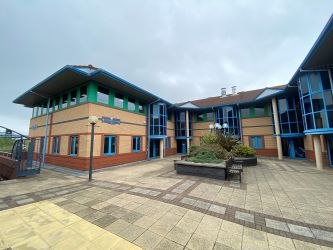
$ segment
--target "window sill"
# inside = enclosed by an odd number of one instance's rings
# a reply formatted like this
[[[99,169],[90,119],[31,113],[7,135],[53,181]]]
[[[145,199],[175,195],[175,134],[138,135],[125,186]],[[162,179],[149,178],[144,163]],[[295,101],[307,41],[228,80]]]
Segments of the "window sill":
[[[105,156],[115,156],[117,154],[114,153],[112,154],[102,154]]]

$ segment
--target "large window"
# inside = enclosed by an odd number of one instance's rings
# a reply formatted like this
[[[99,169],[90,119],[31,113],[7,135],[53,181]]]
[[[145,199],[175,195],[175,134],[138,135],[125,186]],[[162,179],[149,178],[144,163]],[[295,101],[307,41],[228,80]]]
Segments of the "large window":
[[[177,111],[175,115],[175,131],[176,137],[186,137],[186,111]],[[192,136],[192,114],[193,113],[189,112],[189,136]]]
[[[109,102],[109,90],[105,88],[101,87],[98,87],[97,96],[97,102],[105,104],[108,104]]]
[[[78,152],[78,136],[74,135],[76,136],[70,136],[70,150],[69,155],[72,156],[77,156]]]
[[[226,127],[225,132],[229,133],[230,135],[239,136],[239,126],[238,115],[238,111],[237,107],[233,106],[228,106],[226,107],[222,107],[217,109],[216,113],[217,121],[221,126],[225,126]]]
[[[137,152],[141,151],[141,137],[139,136],[136,136],[132,137],[132,150],[133,152]]]
[[[135,111],[135,99],[131,98],[128,98],[128,110],[133,111]]]
[[[114,136],[104,136],[104,142],[103,151],[104,155],[115,155],[116,153],[116,137]]]
[[[115,96],[114,100],[114,104],[116,107],[123,108],[124,106],[124,96],[118,93],[116,93]]]
[[[279,97],[278,102],[279,124],[281,132],[281,134],[303,133],[304,128],[302,119],[300,103],[298,95],[292,95],[294,96],[283,97]],[[274,124],[274,120],[273,118],[273,122]]]
[[[249,140],[250,144],[250,148],[251,147],[255,149],[262,149],[263,147],[263,137],[261,136],[250,136]]]
[[[166,105],[163,103],[154,103],[156,104],[152,104],[150,108],[150,135],[153,136],[159,136],[166,135],[167,119]]]
[[[301,102],[302,112],[304,122],[305,130],[324,129],[333,128],[333,123],[332,119],[333,115],[333,105],[332,89],[331,85],[330,78],[328,71],[321,71],[319,72],[313,72],[302,75],[299,80],[299,90]]]
[[[59,154],[60,148],[60,143],[59,145],[60,141],[60,137],[58,136],[54,137],[53,138],[53,154]]]

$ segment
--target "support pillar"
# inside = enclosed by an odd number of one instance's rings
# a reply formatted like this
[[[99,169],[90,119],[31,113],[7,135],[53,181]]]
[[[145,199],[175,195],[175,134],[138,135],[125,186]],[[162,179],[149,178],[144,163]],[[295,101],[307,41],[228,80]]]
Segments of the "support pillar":
[[[160,139],[160,159],[163,159],[164,157],[164,139]]]
[[[189,126],[189,112],[190,111],[186,110],[186,149],[187,155],[189,155],[190,147],[190,141]]]
[[[281,136],[279,122],[278,111],[277,104],[277,100],[275,96],[272,100],[272,104],[273,112],[274,123],[276,138],[278,154],[278,159],[281,160],[283,159],[283,154],[282,147]]]
[[[322,170],[323,168],[322,151],[320,136],[321,135],[312,135],[313,139],[313,142],[315,154],[316,165],[317,169]]]

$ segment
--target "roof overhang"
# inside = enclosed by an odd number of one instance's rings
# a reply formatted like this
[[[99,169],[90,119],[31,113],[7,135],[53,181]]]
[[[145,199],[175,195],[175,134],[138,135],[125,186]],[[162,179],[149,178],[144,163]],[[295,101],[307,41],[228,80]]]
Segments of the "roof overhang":
[[[333,16],[332,14],[329,20],[322,31],[314,44],[301,64],[287,85],[293,85],[297,84],[297,79],[300,73],[304,70],[321,70],[331,68],[333,68]]]
[[[115,90],[137,98],[145,102],[149,103],[160,100],[170,105],[170,103],[145,90],[142,89],[133,84],[110,73],[102,69],[95,69],[89,70],[85,69],[81,69],[75,66],[67,65],[50,76],[24,93],[13,101],[15,104],[22,104],[28,107],[32,107],[45,101],[47,98],[58,95],[68,90],[79,86],[89,81],[95,81],[100,83]]]

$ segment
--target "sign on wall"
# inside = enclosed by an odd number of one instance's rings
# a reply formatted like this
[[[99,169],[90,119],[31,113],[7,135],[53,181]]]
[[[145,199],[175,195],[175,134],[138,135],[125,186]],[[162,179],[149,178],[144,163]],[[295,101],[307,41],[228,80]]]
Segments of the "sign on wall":
[[[104,123],[107,123],[113,125],[119,125],[121,122],[121,120],[117,118],[107,117],[103,116],[103,117],[99,119]]]

